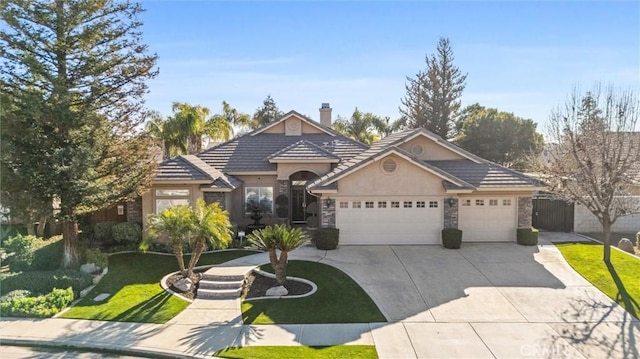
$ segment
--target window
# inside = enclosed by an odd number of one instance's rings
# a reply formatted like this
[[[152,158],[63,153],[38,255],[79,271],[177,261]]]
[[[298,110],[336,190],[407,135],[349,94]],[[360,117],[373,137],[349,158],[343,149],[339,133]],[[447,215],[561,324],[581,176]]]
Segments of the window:
[[[489,206],[497,206],[498,204],[498,200],[496,199],[492,199],[490,200],[489,201]]]
[[[412,208],[412,202],[410,201],[404,201],[403,206],[405,208]]]
[[[369,201],[365,202],[365,208],[374,208],[374,202],[372,201]]]
[[[391,208],[399,208],[399,202],[397,201],[391,201]]]
[[[438,202],[436,201],[430,201],[429,204],[429,208],[438,208]]]
[[[190,189],[163,189],[161,190],[155,190],[155,209],[156,213],[160,213],[168,208],[173,206],[186,205],[190,205]]]
[[[257,208],[263,213],[273,213],[273,187],[267,187],[249,186],[245,188],[245,211],[247,214],[252,212]]]
[[[361,202],[359,201],[356,201],[352,202],[352,208],[361,208]]]
[[[479,199],[475,201],[475,205],[478,206],[484,206],[484,200],[481,200]]]
[[[511,206],[511,199],[503,199],[503,206]]]
[[[385,201],[379,201],[378,204],[378,208],[387,208],[387,202]]]
[[[471,201],[468,199],[462,201],[462,206],[469,206],[471,205]]]
[[[349,206],[348,207],[348,202],[340,202],[340,208],[348,208]]]
[[[416,201],[416,208],[425,208],[425,201]]]

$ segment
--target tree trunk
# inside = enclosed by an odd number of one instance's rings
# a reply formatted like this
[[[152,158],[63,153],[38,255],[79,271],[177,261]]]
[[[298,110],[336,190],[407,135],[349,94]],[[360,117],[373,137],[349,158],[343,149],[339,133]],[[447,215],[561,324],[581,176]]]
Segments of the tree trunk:
[[[79,265],[78,244],[78,224],[76,220],[72,219],[65,219],[62,223],[62,228],[64,244],[63,265],[66,268],[74,268]]]
[[[281,251],[280,258],[276,260],[276,265],[274,269],[274,270],[278,284],[283,285],[286,283],[286,271],[287,259],[288,255],[287,252]]]
[[[184,255],[181,244],[177,244],[173,243],[172,248],[178,262],[179,267],[181,276],[185,274],[185,272]]]
[[[45,229],[47,222],[47,218],[46,216],[42,216],[39,221],[37,226],[36,231],[38,237],[44,238],[45,234]]]
[[[35,223],[28,223],[25,225],[27,230],[27,235],[32,236],[36,236]]]
[[[603,261],[606,263],[610,263],[611,241],[611,224],[606,222],[603,226],[604,242],[603,241],[604,247],[604,252]]]
[[[187,270],[187,277],[191,277],[193,274],[193,270],[195,267],[204,249],[204,240],[197,240],[194,245],[193,249]]]

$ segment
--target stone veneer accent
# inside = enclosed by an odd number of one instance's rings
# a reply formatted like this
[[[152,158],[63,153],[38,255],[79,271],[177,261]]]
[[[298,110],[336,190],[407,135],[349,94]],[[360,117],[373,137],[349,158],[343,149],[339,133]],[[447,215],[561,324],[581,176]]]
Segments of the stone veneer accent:
[[[210,204],[216,202],[220,203],[219,204],[220,208],[225,209],[225,197],[224,193],[220,192],[204,192],[203,194],[204,200],[206,204]]]
[[[142,213],[142,196],[135,199],[126,203],[126,216],[127,222],[141,223],[143,222]]]
[[[532,197],[518,197],[518,228],[530,228],[532,225]]]
[[[444,198],[444,228],[451,228],[458,229],[458,198]],[[451,205],[448,203],[450,199],[453,201]]]
[[[289,197],[289,189],[290,181],[288,180],[278,180],[278,189],[277,194],[279,195],[283,194]]]
[[[282,195],[286,196],[288,202],[290,202],[290,180],[277,180],[277,192],[274,199],[276,203],[275,204],[275,213],[278,218],[288,218],[289,216],[289,203],[282,205],[277,203],[277,198]],[[282,212],[279,215],[278,212]],[[280,215],[284,215],[282,217]]]
[[[331,199],[331,205],[328,204],[328,199],[322,198],[321,201],[321,228],[335,228],[335,219],[336,203],[335,199]]]

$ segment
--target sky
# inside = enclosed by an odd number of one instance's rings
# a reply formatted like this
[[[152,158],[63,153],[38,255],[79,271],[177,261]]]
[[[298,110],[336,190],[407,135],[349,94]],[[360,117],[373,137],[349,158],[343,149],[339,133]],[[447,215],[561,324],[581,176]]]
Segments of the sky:
[[[440,37],[449,37],[455,57],[455,64],[467,75],[466,88],[461,99],[463,106],[478,103],[533,120],[543,129],[553,108],[563,103],[574,87],[586,90],[598,82],[623,88],[640,89],[640,1],[446,1],[351,1],[280,1],[274,2],[206,1],[141,1],[146,11],[142,16],[144,41],[158,57],[159,75],[149,83],[150,92],[146,97],[146,106],[169,116],[174,101],[206,106],[214,113],[221,112],[223,100],[244,113],[253,114],[269,93],[283,112],[295,110],[318,121],[320,104],[330,102],[334,119],[338,116],[349,117],[355,109],[397,120],[408,77],[426,68],[425,55],[434,53]]]

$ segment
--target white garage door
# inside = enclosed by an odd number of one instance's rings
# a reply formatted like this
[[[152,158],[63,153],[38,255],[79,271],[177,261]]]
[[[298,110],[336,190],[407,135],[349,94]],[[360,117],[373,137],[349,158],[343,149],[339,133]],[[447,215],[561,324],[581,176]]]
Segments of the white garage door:
[[[497,241],[504,242],[516,240],[517,218],[517,197],[512,197],[508,198],[502,197],[480,197],[466,198],[459,199],[459,227],[463,232],[463,241],[470,242],[484,242],[488,241],[493,242]]]
[[[443,203],[441,198],[415,198],[411,199],[393,198],[368,198],[366,199],[337,199],[336,204],[336,227],[340,229],[340,244],[348,245],[353,244],[381,245],[396,244],[441,244],[442,214]]]

